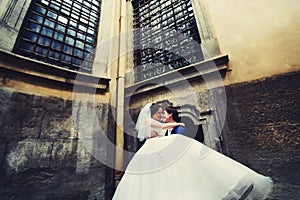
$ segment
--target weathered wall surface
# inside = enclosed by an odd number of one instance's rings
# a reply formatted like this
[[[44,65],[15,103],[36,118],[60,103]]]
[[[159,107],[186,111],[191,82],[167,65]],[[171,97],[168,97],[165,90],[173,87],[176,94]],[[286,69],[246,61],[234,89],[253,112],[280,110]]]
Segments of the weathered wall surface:
[[[300,52],[300,5],[298,0],[289,0],[285,1],[279,0],[251,0],[247,1],[231,0],[227,1],[207,0],[207,4],[216,36],[218,40],[221,51],[225,54],[229,54],[231,73],[227,74],[226,79],[226,84],[229,84],[253,80],[274,75],[300,70],[300,60],[299,56]]]
[[[277,76],[265,79],[233,85],[226,87],[228,108],[227,111],[226,125],[223,133],[225,141],[225,150],[230,156],[248,166],[261,173],[272,177],[275,184],[274,191],[271,199],[284,199],[295,200],[300,198],[299,170],[300,166],[300,109],[299,102],[300,96],[299,92],[300,86],[299,77],[300,79],[300,72]]]
[[[0,88],[0,95],[1,106],[0,113],[0,193],[1,199],[110,199],[113,191],[114,179],[114,170],[110,169],[100,162],[89,152],[86,149],[78,135],[78,130],[73,124],[73,120],[77,120],[72,114],[72,101],[62,99],[53,97],[43,97],[35,95],[29,95],[17,92],[13,92],[4,88]],[[98,113],[97,120],[100,121],[112,117],[110,107],[106,104],[100,104],[95,107]],[[113,124],[104,124],[102,129],[106,129],[109,136],[113,141]],[[105,146],[99,146],[106,157],[113,157],[113,153],[109,155]],[[78,104],[76,109],[80,109],[81,104]],[[104,123],[108,122],[113,120],[104,120]]]
[[[8,51],[12,51],[15,41],[17,37],[17,31],[12,28],[5,25],[1,23],[0,24],[0,45],[1,49]]]

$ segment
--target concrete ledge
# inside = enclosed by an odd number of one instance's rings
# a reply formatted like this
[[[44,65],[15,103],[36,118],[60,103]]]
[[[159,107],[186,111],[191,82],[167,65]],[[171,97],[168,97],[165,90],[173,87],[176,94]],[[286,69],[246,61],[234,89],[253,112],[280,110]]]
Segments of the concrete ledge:
[[[36,77],[49,80],[68,85],[74,85],[85,88],[90,88],[95,89],[102,92],[107,92],[109,88],[109,83],[110,79],[96,76],[90,74],[74,71],[66,69],[53,65],[39,61],[38,61],[3,50],[0,50],[0,68],[14,72],[16,72],[28,75],[32,77]]]
[[[228,55],[220,55],[222,56],[215,57],[211,59],[192,64],[178,69],[173,70],[155,77],[151,78],[129,85],[125,86],[125,97],[130,97],[130,96],[139,94],[155,89],[168,86],[174,84],[179,84],[184,81],[190,81],[201,78],[201,76],[206,75],[217,72],[227,71],[227,64],[229,60]]]

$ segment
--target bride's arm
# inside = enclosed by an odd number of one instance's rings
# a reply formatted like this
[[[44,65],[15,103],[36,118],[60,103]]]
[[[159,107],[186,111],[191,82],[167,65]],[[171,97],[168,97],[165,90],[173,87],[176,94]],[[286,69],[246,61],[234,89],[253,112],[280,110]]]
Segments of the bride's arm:
[[[170,123],[162,123],[153,119],[149,119],[151,120],[150,125],[151,127],[164,129],[168,129],[173,128],[177,126],[185,126],[185,124],[183,123],[176,123],[178,122]]]
[[[180,122],[175,122],[173,123],[166,123],[164,124],[163,122],[163,129],[168,129],[173,128],[177,126],[185,126],[185,124]]]

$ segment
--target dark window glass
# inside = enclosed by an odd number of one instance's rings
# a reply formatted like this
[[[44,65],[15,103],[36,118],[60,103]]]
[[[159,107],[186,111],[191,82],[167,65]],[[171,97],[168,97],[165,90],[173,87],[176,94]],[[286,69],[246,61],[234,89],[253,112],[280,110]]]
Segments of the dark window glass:
[[[59,59],[60,53],[56,51],[50,51],[49,53],[49,57],[52,59],[57,60]]]
[[[24,39],[26,39],[30,41],[35,42],[37,41],[38,35],[33,33],[28,32],[28,34],[27,32],[24,36]]]
[[[72,46],[66,45],[64,45],[63,52],[67,53],[68,54],[72,55],[73,51],[73,50]]]
[[[200,45],[200,38],[192,7],[190,0],[133,0],[132,3],[134,10],[133,16],[134,32],[134,63],[135,81],[139,81],[159,75],[168,71],[201,61],[204,59]]]
[[[57,18],[57,14],[53,12],[49,11],[48,10],[47,16],[55,20]]]
[[[41,26],[34,23],[31,23],[29,26],[30,31],[34,32],[39,33],[41,29]]]
[[[76,33],[77,32],[73,29],[68,29],[67,34],[71,36],[75,37]]]
[[[80,67],[86,72],[91,72],[91,68],[94,56],[94,49],[96,45],[100,13],[100,0],[89,0],[85,1],[79,0],[50,0],[33,0],[30,6],[17,39],[17,41],[13,51],[22,55],[70,69],[75,70],[79,70]]]
[[[67,36],[65,39],[65,43],[73,46],[75,42],[75,40],[71,37]]]
[[[44,25],[51,27],[53,30],[55,26],[55,22],[47,19],[45,19]]]
[[[45,46],[49,46],[51,41],[47,38],[45,37],[39,37],[38,44]]]
[[[80,66],[82,62],[82,60],[77,58],[73,58],[73,64],[77,66]]]
[[[56,30],[60,31],[61,32],[65,32],[65,28],[66,30],[65,26],[64,26],[60,24],[56,24]]]
[[[25,41],[24,40],[23,46],[24,44],[23,48],[27,51],[25,52],[29,52],[33,51],[34,46],[30,43]]]
[[[33,14],[32,17],[33,20],[37,23],[42,24],[43,22],[43,17],[37,14]]]
[[[79,49],[74,49],[74,55],[78,57],[81,57],[82,59],[83,55],[83,51]]]
[[[70,63],[71,59],[71,56],[70,56],[63,54],[62,56],[62,60],[67,63]]]
[[[46,13],[46,9],[42,7],[35,7],[35,11],[41,14],[45,14]]]
[[[56,32],[55,31],[53,39],[56,40],[60,41],[64,41],[64,35],[60,33]]]
[[[53,30],[49,28],[46,28],[44,27],[41,32],[41,35],[45,36],[52,37],[53,33]]]
[[[41,47],[42,46],[37,46],[36,49],[36,53],[40,55],[41,56],[46,57],[47,52],[48,52],[47,48]]]
[[[51,45],[52,49],[54,49],[60,51],[62,50],[63,44],[62,42],[54,41],[53,41]]]

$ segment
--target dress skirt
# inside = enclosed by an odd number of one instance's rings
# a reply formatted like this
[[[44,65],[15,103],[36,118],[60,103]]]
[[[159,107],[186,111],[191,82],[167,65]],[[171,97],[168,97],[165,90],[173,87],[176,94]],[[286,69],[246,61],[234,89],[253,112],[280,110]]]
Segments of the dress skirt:
[[[210,148],[197,141],[181,135],[171,135],[171,136],[148,139],[131,160],[113,196],[113,200],[207,200],[260,199],[264,199],[271,193],[273,185],[271,178],[264,176]]]

